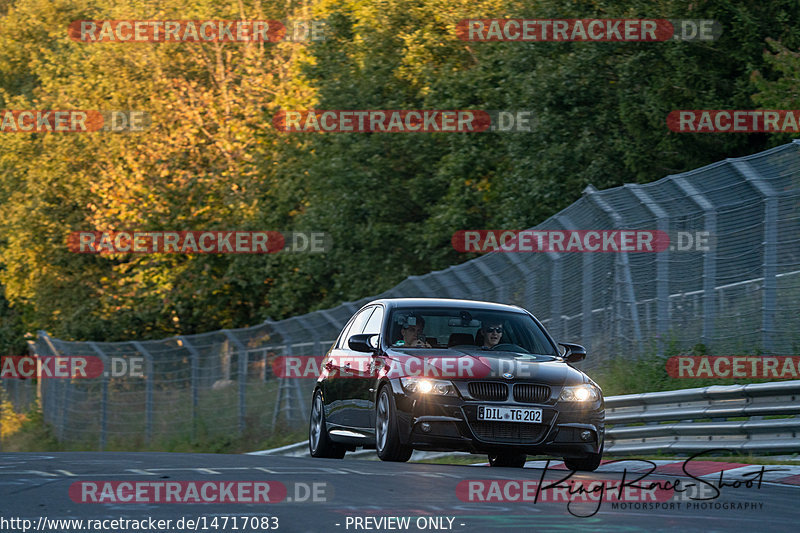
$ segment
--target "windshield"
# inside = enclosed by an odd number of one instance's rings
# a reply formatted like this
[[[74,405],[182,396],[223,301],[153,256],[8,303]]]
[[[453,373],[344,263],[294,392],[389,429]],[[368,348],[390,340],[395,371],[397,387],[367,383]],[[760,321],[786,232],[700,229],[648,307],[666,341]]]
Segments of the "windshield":
[[[521,312],[491,311],[462,308],[400,308],[393,310],[390,319],[388,345],[397,348],[447,348],[456,347],[461,350],[507,352],[556,356],[557,352],[542,330],[530,316]]]

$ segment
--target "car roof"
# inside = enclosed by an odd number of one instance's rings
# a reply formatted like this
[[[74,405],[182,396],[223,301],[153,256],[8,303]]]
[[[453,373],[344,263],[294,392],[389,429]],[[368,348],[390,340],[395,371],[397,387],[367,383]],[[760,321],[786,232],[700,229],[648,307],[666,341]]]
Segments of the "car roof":
[[[473,309],[501,311],[521,312],[526,313],[526,310],[517,306],[484,301],[457,299],[433,298],[390,298],[388,299],[380,299],[370,302],[366,305],[382,304],[390,308],[418,308],[449,307],[462,308],[467,307]]]

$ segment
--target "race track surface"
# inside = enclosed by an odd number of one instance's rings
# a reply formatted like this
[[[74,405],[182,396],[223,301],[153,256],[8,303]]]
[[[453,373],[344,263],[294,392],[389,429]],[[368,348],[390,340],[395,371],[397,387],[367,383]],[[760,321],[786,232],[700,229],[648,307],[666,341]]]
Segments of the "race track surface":
[[[399,464],[362,460],[335,460],[272,456],[157,453],[65,453],[0,453],[0,531],[135,531],[277,531],[318,533],[356,531],[587,531],[620,533],[638,531],[797,531],[800,520],[800,486],[771,482],[780,466],[766,466],[767,472],[738,479],[722,475],[723,486],[717,491],[719,472],[692,479],[678,469],[660,474],[657,470],[638,482],[649,484],[644,491],[630,485],[647,466],[632,464],[629,472],[580,473],[562,481],[569,471],[541,467],[521,469],[425,464]],[[136,520],[137,530],[121,520]],[[599,500],[599,487],[604,487],[605,501]],[[678,479],[683,492],[672,492]],[[84,520],[80,523],[57,523],[69,519]],[[544,488],[560,480],[560,485]]]

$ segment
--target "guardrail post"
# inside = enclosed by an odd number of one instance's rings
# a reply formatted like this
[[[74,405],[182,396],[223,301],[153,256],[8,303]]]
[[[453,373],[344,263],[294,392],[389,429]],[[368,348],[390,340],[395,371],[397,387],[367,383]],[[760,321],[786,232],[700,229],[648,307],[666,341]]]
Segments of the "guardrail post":
[[[89,345],[102,360],[103,366],[101,392],[101,415],[100,428],[99,451],[104,451],[107,443],[107,431],[108,409],[108,371],[109,365],[107,355],[99,348],[95,342],[89,341]]]
[[[136,350],[145,357],[146,365],[145,400],[145,443],[150,444],[152,437],[153,413],[153,358],[151,353],[138,341],[131,341]]]
[[[180,342],[191,354],[191,406],[192,428],[191,434],[193,440],[196,436],[197,427],[198,395],[199,367],[199,361],[200,355],[196,348],[191,344],[185,336],[178,336],[177,338]]]
[[[741,160],[732,160],[732,165],[764,198],[764,226],[763,259],[762,267],[764,280],[764,290],[762,302],[762,342],[764,353],[774,353],[774,325],[776,309],[777,281],[778,197],[771,185],[762,178],[748,162]]]

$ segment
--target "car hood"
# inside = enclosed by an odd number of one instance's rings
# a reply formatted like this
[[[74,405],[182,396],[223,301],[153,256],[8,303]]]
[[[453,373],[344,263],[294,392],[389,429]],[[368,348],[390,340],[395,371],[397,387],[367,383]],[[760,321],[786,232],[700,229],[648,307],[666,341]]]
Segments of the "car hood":
[[[461,380],[489,379],[526,381],[557,386],[582,384],[586,379],[583,373],[567,364],[560,357],[520,355],[508,352],[474,351],[464,351],[456,349],[429,349],[420,348],[411,350],[389,349],[386,353],[387,373],[388,377],[404,377],[417,376]]]

